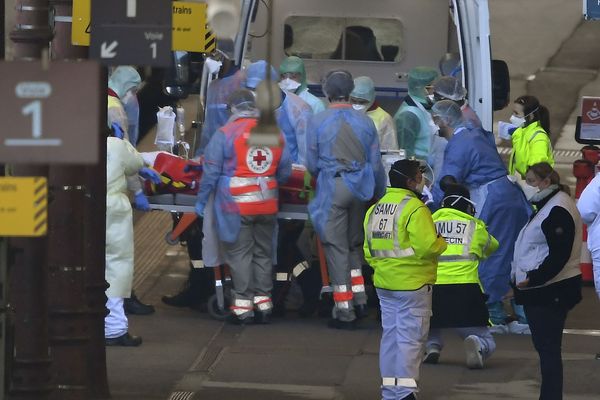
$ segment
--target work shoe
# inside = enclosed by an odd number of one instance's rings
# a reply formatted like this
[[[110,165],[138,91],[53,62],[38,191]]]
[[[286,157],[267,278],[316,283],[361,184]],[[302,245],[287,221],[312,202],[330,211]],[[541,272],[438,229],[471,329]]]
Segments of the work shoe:
[[[435,346],[431,346],[426,349],[424,359],[423,358],[423,363],[430,364],[437,364],[439,360],[440,354],[440,349]]]
[[[464,341],[464,347],[466,355],[466,364],[469,369],[479,369],[483,368],[483,357],[481,344],[477,336],[473,335],[469,335]]]
[[[119,337],[113,338],[105,338],[105,345],[108,346],[138,347],[142,342],[142,338],[138,336],[132,336],[127,332]]]
[[[493,324],[493,325],[489,327],[489,329],[490,333],[495,334],[508,334],[509,332],[509,328],[507,324]]]
[[[155,309],[152,305],[148,305],[141,302],[132,291],[131,298],[124,298],[124,310],[126,314],[139,315],[147,315],[155,313]]]
[[[255,311],[254,322],[256,324],[270,324],[270,315],[271,314],[262,312],[256,311]]]
[[[368,316],[368,312],[367,305],[365,304],[359,304],[361,305],[356,305],[354,306],[355,314],[357,319],[362,319],[367,317]]]
[[[517,321],[513,321],[509,323],[508,324],[508,332],[514,334],[531,335],[531,333],[530,328],[528,324],[521,323]]]
[[[241,319],[234,314],[232,313],[227,316],[225,320],[228,324],[241,326],[250,325],[254,323],[254,319],[252,316]]]
[[[328,327],[333,329],[344,330],[355,330],[356,328],[356,320],[348,321],[343,321],[336,319],[330,319],[328,323]]]

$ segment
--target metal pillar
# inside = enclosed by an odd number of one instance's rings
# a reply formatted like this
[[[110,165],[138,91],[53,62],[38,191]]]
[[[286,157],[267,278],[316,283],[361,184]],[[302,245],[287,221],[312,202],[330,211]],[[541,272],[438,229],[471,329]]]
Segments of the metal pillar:
[[[53,388],[51,381],[48,339],[47,310],[47,256],[48,242],[47,237],[14,239],[11,240],[13,258],[10,263],[9,279],[11,284],[10,298],[14,313],[14,345],[11,369],[9,376],[9,399],[47,399]],[[19,0],[16,4],[15,28],[9,35],[14,44],[14,59],[35,60],[41,58],[43,49],[47,49],[52,33],[48,23],[49,9],[47,0]],[[48,176],[48,168],[44,166],[31,166],[21,165],[14,168],[14,176]]]
[[[52,399],[83,400],[108,397],[108,389],[104,340],[105,291],[106,285],[104,277],[105,196],[105,163],[101,161],[97,166],[52,166],[50,174],[50,185],[55,188],[53,205],[49,208],[50,218],[50,273],[49,277],[50,305],[50,336],[53,358],[53,372],[58,388],[53,394]],[[55,36],[52,42],[52,58],[59,60],[75,60],[87,58],[87,48],[71,45],[72,9],[72,0],[49,0],[54,10]],[[69,243],[69,252],[65,252],[60,243]],[[101,156],[100,160],[105,160],[105,156]]]

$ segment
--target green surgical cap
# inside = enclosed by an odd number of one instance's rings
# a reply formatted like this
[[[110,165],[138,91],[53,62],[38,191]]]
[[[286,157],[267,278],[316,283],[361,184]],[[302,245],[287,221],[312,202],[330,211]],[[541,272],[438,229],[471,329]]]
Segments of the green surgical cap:
[[[416,67],[410,70],[408,76],[408,91],[410,95],[419,98],[422,102],[426,102],[425,98],[427,94],[425,91],[425,86],[429,85],[438,77],[438,73],[436,69],[429,67],[422,67]]]
[[[359,76],[354,81],[354,89],[351,94],[351,97],[367,100],[372,103],[375,99],[375,90],[374,83],[372,79],[366,76]]]
[[[436,69],[430,67],[426,67],[420,66],[422,67],[416,67],[410,70],[408,76],[409,81],[413,81],[424,86],[425,86],[431,83],[438,77],[438,73]]]

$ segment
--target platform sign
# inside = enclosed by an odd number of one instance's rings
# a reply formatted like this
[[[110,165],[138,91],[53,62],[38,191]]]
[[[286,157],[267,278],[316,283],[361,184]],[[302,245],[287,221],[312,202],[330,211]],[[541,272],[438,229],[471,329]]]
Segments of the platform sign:
[[[72,17],[72,35],[71,40],[73,45],[84,46],[90,46],[91,16],[91,0],[73,0]]]
[[[90,57],[97,59],[104,65],[141,65],[161,67],[171,66],[172,25],[171,8],[171,2],[163,0],[92,0],[91,7],[91,36]]]
[[[583,0],[583,15],[586,20],[600,20],[600,0]]]
[[[207,5],[203,3],[176,1],[172,1],[172,50],[182,51],[205,52],[212,52],[216,47],[216,36],[209,28],[206,21],[206,15]],[[73,0],[72,45],[90,46],[91,19],[91,0]]]
[[[582,97],[581,117],[580,124],[578,128],[578,139],[583,141],[595,143],[600,143],[600,97]]]
[[[172,49],[179,51],[202,52],[212,52],[216,46],[216,35],[208,29],[206,14],[208,6],[204,3],[198,3],[175,1],[172,4],[173,26],[173,44]]]
[[[3,100],[0,112],[0,163],[15,164],[96,164],[98,160],[98,153],[100,138],[100,96],[106,89],[101,89],[100,74],[100,67],[97,62],[88,60],[79,62],[50,62],[46,69],[38,61],[24,61],[0,62],[0,95]]]
[[[47,231],[47,180],[43,177],[0,177],[0,236],[12,236],[37,237],[46,235]]]

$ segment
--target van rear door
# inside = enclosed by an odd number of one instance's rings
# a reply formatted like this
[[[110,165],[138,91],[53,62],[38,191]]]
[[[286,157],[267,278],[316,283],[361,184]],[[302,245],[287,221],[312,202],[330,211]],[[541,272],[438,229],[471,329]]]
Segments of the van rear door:
[[[463,70],[464,85],[468,91],[469,103],[481,119],[484,129],[492,131],[492,80],[489,20],[488,0],[453,0],[455,22],[458,33]]]

